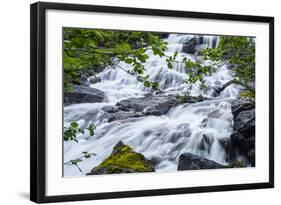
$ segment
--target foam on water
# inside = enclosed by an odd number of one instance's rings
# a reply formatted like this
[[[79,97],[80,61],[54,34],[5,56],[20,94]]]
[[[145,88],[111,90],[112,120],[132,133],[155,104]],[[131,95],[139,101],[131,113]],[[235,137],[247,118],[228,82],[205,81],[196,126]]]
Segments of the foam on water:
[[[222,138],[228,138],[232,131],[233,118],[230,105],[229,100],[237,96],[239,87],[231,85],[227,88],[217,97],[210,100],[192,104],[187,104],[179,105],[171,109],[166,115],[158,116],[148,116],[113,122],[108,123],[100,117],[104,112],[100,109],[106,105],[113,105],[118,101],[132,97],[142,97],[149,91],[131,75],[125,72],[119,66],[127,70],[131,69],[130,65],[120,62],[119,65],[113,68],[106,68],[100,75],[102,81],[91,85],[91,87],[104,91],[107,96],[109,102],[105,103],[91,103],[70,105],[64,108],[64,117],[66,126],[72,121],[77,121],[82,127],[86,127],[91,123],[97,124],[97,128],[93,137],[89,137],[89,132],[78,136],[79,143],[73,142],[64,142],[64,162],[80,157],[82,152],[85,151],[98,154],[90,158],[79,163],[79,167],[86,173],[103,161],[111,153],[112,149],[117,142],[121,140],[156,163],[156,171],[176,171],[179,154],[190,152],[226,165],[226,153],[218,141]],[[160,89],[167,93],[180,93],[191,89],[190,94],[195,95],[201,94],[210,98],[213,92],[210,88],[203,92],[199,88],[199,83],[192,86],[182,84],[182,81],[189,78],[182,63],[174,63],[172,70],[168,68],[165,59],[153,55],[151,51],[146,51],[150,57],[145,64],[146,71],[152,81],[156,81],[160,82]],[[178,61],[185,57],[192,60],[194,56],[181,52],[185,41],[194,37],[194,35],[182,35],[170,34],[167,40],[168,44],[168,54],[179,50]],[[209,77],[205,77],[207,87],[212,88],[216,86],[222,85],[233,78],[232,72],[228,69],[226,65],[222,65],[218,72]],[[81,174],[76,166],[64,165],[64,176],[76,176]],[[218,41],[217,37],[208,36],[204,36],[203,43],[205,46],[214,47]]]

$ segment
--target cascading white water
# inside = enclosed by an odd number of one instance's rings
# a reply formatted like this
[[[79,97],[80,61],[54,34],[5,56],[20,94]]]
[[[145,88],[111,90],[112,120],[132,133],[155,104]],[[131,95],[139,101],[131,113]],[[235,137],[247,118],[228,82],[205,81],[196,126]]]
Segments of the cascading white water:
[[[206,45],[211,48],[216,48],[219,38],[216,36],[204,36],[203,40],[203,44]]]
[[[133,77],[117,66],[113,69],[108,67],[99,75],[102,81],[91,85],[91,87],[104,91],[108,98],[108,102],[100,103],[94,103],[76,104],[68,106],[64,108],[64,118],[66,127],[72,121],[77,121],[81,126],[85,127],[92,122],[97,126],[94,137],[89,137],[88,133],[78,136],[79,143],[73,142],[64,142],[64,163],[80,157],[82,152],[85,151],[98,154],[90,158],[79,163],[79,167],[86,173],[103,161],[111,152],[113,147],[118,141],[122,140],[125,144],[129,144],[134,150],[141,153],[147,158],[156,161],[156,171],[176,171],[179,154],[190,152],[215,161],[222,164],[226,164],[226,153],[218,141],[223,138],[228,138],[232,131],[232,123],[233,119],[231,109],[230,100],[237,96],[239,87],[231,85],[226,89],[217,97],[211,100],[190,104],[183,104],[172,108],[167,114],[160,116],[148,116],[118,121],[114,121],[109,123],[103,120],[101,116],[103,112],[101,108],[107,105],[114,105],[119,101],[133,97],[142,97],[150,90],[146,88]],[[150,80],[159,82],[161,90],[165,93],[182,93],[189,89],[191,95],[197,95],[201,94],[207,97],[211,97],[212,93],[210,89],[203,92],[199,90],[199,84],[191,86],[182,83],[188,76],[182,63],[174,63],[172,70],[168,68],[165,59],[153,55],[151,51],[148,51],[149,58],[145,65],[146,71],[150,76]],[[180,51],[176,61],[180,61],[184,57],[193,60],[194,56],[182,52],[183,43],[188,39],[191,39],[195,35],[183,35],[171,34],[166,40],[168,43],[168,49],[167,54],[171,54],[176,51]],[[213,75],[205,78],[207,86],[211,88],[215,86],[222,85],[233,78],[232,72],[224,65]],[[78,169],[74,166],[64,165],[64,176],[74,176],[81,175]],[[203,45],[213,47],[218,40],[211,36],[203,36]],[[131,66],[120,61],[119,66],[129,70]]]

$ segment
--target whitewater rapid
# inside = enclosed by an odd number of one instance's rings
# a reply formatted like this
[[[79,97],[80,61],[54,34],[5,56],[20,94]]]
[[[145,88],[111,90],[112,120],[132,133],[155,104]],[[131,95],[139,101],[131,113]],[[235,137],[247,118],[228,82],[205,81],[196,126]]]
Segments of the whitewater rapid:
[[[228,69],[227,65],[223,65],[211,76],[204,77],[207,87],[203,92],[199,88],[199,83],[192,85],[183,84],[182,81],[186,80],[188,76],[183,64],[177,62],[173,63],[173,69],[168,68],[165,59],[158,56],[154,56],[151,51],[147,51],[149,58],[144,66],[151,81],[156,81],[160,83],[160,89],[166,94],[178,94],[187,93],[194,96],[202,95],[211,99],[205,101],[196,103],[179,105],[170,109],[167,114],[159,116],[147,116],[119,121],[108,122],[101,117],[104,111],[100,110],[103,106],[114,105],[119,101],[133,97],[142,97],[151,90],[145,87],[132,76],[125,72],[117,66],[113,68],[108,67],[98,75],[102,81],[89,86],[101,90],[106,94],[108,101],[100,103],[91,103],[75,104],[64,107],[64,125],[68,126],[70,122],[77,121],[81,127],[86,127],[92,123],[97,126],[94,137],[90,137],[88,133],[78,135],[78,143],[71,141],[64,142],[64,163],[82,156],[81,153],[86,151],[97,155],[78,163],[84,173],[81,173],[75,166],[69,165],[64,165],[64,176],[79,176],[87,173],[109,156],[115,144],[121,140],[126,144],[130,145],[135,151],[141,153],[147,158],[156,162],[155,171],[176,171],[178,159],[181,153],[190,152],[215,161],[221,164],[227,164],[225,151],[219,142],[220,139],[229,137],[232,132],[233,120],[230,103],[238,94],[240,86],[230,85],[219,96],[213,97],[213,87],[220,86],[233,79],[233,73]],[[170,34],[166,40],[168,43],[167,55],[172,55],[175,51],[179,52],[176,61],[180,61],[184,58],[194,60],[194,55],[187,54],[182,52],[184,42],[189,39],[195,36],[191,35],[182,35]],[[214,48],[219,40],[217,36],[204,36],[202,46]],[[130,71],[131,66],[121,61],[118,65]]]

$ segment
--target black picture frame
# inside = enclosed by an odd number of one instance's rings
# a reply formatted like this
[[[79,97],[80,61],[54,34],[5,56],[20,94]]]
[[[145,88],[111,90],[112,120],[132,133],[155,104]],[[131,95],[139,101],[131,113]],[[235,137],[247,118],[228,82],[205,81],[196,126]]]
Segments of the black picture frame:
[[[251,189],[270,188],[274,188],[274,18],[261,16],[237,15],[210,13],[150,9],[138,8],[116,7],[91,5],[75,4],[55,3],[39,2],[31,5],[30,10],[30,60],[31,64],[30,77],[30,146],[30,199],[35,202],[39,203],[84,200],[91,200],[115,198],[150,196],[159,195],[182,194],[204,192],[239,190]],[[207,19],[236,21],[259,22],[267,23],[269,27],[269,106],[269,181],[261,183],[254,183],[230,185],[209,186],[186,188],[176,188],[152,190],[128,191],[121,192],[99,193],[78,194],[70,195],[46,196],[46,192],[45,188],[46,182],[46,168],[45,164],[46,138],[45,118],[46,114],[46,99],[45,95],[46,81],[45,79],[46,69],[45,65],[46,61],[45,57],[46,19],[46,9],[60,10],[94,12],[113,13],[175,17],[201,19]]]

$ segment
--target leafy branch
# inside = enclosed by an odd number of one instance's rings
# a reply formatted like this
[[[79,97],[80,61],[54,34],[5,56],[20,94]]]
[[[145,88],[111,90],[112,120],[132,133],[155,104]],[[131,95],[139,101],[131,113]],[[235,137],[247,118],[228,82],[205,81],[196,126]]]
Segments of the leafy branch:
[[[159,87],[159,84],[155,82],[151,82],[145,73],[145,69],[143,65],[149,57],[146,53],[147,50],[151,49],[155,55],[164,56],[164,53],[167,49],[167,42],[163,41],[156,33],[148,32],[123,32],[109,31],[94,29],[86,29],[64,28],[64,86],[68,89],[71,85],[71,83],[78,83],[81,76],[81,70],[92,70],[95,68],[103,68],[114,65],[114,61],[118,60],[132,65],[133,70],[129,72],[124,69],[122,69],[128,73],[133,73],[135,77],[147,87],[153,87],[156,91]],[[84,74],[88,72],[83,71]]]
[[[64,163],[64,165],[72,165],[76,166],[81,173],[84,174],[82,170],[79,166],[78,163],[83,161],[85,159],[92,158],[90,157],[97,155],[94,153],[89,153],[85,151],[81,153],[84,155],[76,159],[72,160],[69,161]]]
[[[255,81],[255,42],[251,38],[241,37],[232,37],[222,36],[218,45],[217,48],[213,49],[207,48],[201,52],[203,60],[210,60],[217,63],[222,62],[227,62],[230,66],[235,75],[234,79],[228,82],[220,88],[216,90],[219,94],[223,90],[228,86],[232,84],[237,84],[243,86],[245,90],[240,93],[240,97],[246,97],[254,99],[255,95],[255,89],[247,84]]]
[[[92,136],[94,135],[94,131],[96,128],[97,127],[93,124],[91,124],[85,129],[80,128],[78,123],[74,121],[75,122],[71,122],[69,127],[64,127],[64,131],[63,135],[64,141],[70,141],[72,140],[78,143],[77,136],[77,135],[81,133],[81,134],[85,134],[85,130],[88,130],[91,137]]]

